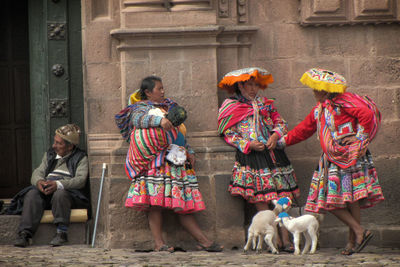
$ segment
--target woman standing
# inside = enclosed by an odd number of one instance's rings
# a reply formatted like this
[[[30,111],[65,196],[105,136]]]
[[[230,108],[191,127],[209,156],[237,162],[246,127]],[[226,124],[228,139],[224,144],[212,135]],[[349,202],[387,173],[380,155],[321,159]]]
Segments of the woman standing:
[[[195,173],[192,167],[195,162],[194,152],[187,145],[185,139],[186,129],[184,125],[179,123],[175,125],[164,115],[172,110],[177,104],[170,99],[164,97],[165,91],[160,77],[152,76],[143,79],[140,90],[131,97],[131,101],[136,99],[137,103],[134,103],[116,115],[116,120],[123,136],[130,137],[130,145],[125,164],[127,175],[132,181],[125,204],[128,207],[144,211],[148,213],[149,226],[152,233],[155,244],[154,250],[174,252],[174,248],[167,245],[162,236],[162,211],[166,209],[172,210],[178,214],[180,222],[183,226],[198,242],[198,247],[206,251],[213,252],[223,251],[223,247],[209,240],[202,232],[192,214],[205,209]],[[177,157],[182,162],[172,162],[168,160],[168,151],[173,143],[181,150],[186,151]]]
[[[258,68],[246,68],[233,71],[225,75],[219,84],[220,88],[235,95],[225,100],[219,110],[218,123],[218,132],[223,135],[226,142],[236,148],[236,157],[228,190],[232,195],[241,197],[250,203],[254,203],[257,211],[269,209],[270,200],[275,200],[281,197],[287,197],[294,199],[299,196],[299,189],[296,182],[295,174],[290,162],[282,148],[277,147],[277,140],[287,133],[287,124],[277,111],[274,105],[274,100],[258,96],[259,91],[266,88],[273,80],[272,75],[264,69]],[[292,252],[287,230],[282,229],[282,241],[278,239],[278,246],[283,250]]]
[[[375,105],[369,98],[363,98],[353,93],[345,92],[347,87],[344,77],[331,71],[313,68],[304,73],[300,81],[304,84],[312,88],[317,104],[311,111],[307,117],[293,129],[281,140],[286,146],[293,145],[310,137],[316,132],[323,152],[318,167],[313,174],[306,206],[306,211],[317,212],[329,211],[349,227],[349,240],[342,254],[347,255],[361,251],[373,236],[372,232],[363,228],[360,219],[360,208],[366,208],[371,207],[384,200],[370,152],[367,147],[376,134],[380,121],[380,114]]]

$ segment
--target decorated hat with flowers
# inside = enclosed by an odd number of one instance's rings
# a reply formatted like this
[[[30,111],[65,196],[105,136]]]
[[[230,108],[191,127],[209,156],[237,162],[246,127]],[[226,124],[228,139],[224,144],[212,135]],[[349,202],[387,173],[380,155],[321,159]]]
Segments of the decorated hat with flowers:
[[[345,78],[341,75],[332,71],[327,70],[323,69],[313,68],[303,74],[300,80],[300,82],[315,90],[320,91],[325,91],[329,93],[343,93],[346,91],[347,85]]]
[[[228,93],[235,93],[235,84],[238,82],[244,82],[254,78],[255,82],[263,89],[267,88],[268,84],[273,83],[273,78],[271,74],[267,70],[260,68],[254,67],[250,67],[232,71],[226,74],[223,78],[218,85],[221,89],[228,91]]]

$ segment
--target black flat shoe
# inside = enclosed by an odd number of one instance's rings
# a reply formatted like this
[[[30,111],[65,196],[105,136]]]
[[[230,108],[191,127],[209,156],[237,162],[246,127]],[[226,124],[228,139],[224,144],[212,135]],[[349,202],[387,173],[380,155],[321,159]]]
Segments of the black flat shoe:
[[[198,244],[199,249],[202,250],[209,252],[219,252],[223,251],[223,246],[220,245],[214,242],[210,245],[211,246],[206,247],[200,244]]]

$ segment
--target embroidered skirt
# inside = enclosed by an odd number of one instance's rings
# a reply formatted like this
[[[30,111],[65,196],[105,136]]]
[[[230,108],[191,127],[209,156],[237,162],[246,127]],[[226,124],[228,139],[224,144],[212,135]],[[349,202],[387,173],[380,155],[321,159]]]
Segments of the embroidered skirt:
[[[260,152],[256,151],[245,154],[238,150],[236,153],[236,160],[233,168],[232,175],[228,191],[233,195],[242,197],[250,203],[265,202],[282,197],[297,198],[301,194],[297,185],[297,180],[292,166],[284,151],[280,149],[276,149],[272,151],[266,150]]]
[[[367,150],[366,154],[358,160],[356,164],[348,168],[344,169],[326,160],[324,165],[324,157],[322,156],[318,167],[313,174],[306,206],[306,211],[316,212],[320,212],[324,210],[331,210],[345,208],[347,203],[351,203],[356,201],[360,201],[360,208],[366,208],[371,207],[384,200],[381,187],[380,187],[377,174],[372,159],[371,153]],[[328,177],[325,180],[324,176]]]
[[[159,168],[149,170],[141,173],[133,179],[124,206],[145,211],[152,207],[160,207],[170,209],[178,213],[184,214],[197,212],[205,209],[205,205],[203,201],[202,196],[198,188],[198,182],[194,171],[188,163],[186,166],[177,166],[165,161],[165,164]]]

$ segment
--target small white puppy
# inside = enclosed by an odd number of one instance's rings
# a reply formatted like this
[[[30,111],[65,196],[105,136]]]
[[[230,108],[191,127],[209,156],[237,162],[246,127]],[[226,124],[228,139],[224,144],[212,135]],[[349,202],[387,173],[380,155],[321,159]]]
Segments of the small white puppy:
[[[262,249],[263,237],[265,242],[270,247],[272,254],[279,254],[277,247],[277,239],[276,241],[277,233],[277,228],[276,216],[274,212],[270,210],[263,210],[265,211],[260,211],[253,217],[252,222],[248,230],[248,239],[246,244],[244,248],[244,252],[247,252],[251,243],[252,245],[253,251],[256,247],[256,240],[258,240],[257,245],[257,250],[256,248],[257,253],[260,253]]]
[[[318,239],[318,232],[319,224],[317,219],[312,215],[307,214],[296,218],[290,217],[286,212],[282,212],[275,221],[281,226],[283,226],[289,231],[293,234],[294,240],[295,249],[294,254],[299,256],[300,252],[299,244],[300,242],[300,235],[302,232],[305,237],[305,245],[302,254],[304,254],[308,252],[310,248],[311,243],[311,249],[310,254],[314,254],[316,250]]]

